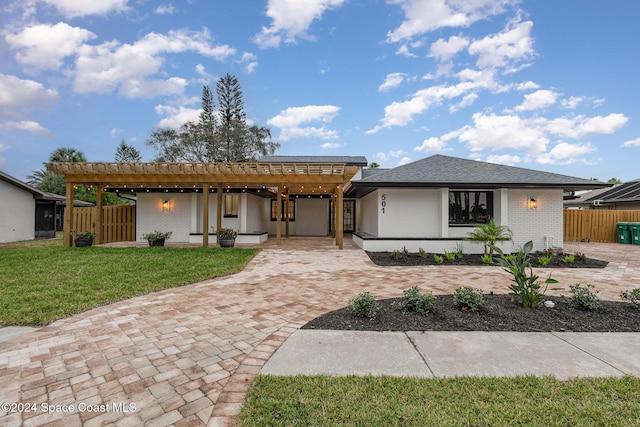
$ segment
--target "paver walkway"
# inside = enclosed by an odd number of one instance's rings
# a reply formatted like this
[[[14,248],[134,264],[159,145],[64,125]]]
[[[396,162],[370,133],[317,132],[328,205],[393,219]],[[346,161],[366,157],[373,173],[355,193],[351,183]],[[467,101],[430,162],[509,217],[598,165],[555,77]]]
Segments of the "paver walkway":
[[[350,241],[345,241],[345,251],[337,250],[331,239],[301,239],[291,238],[278,247],[271,240],[242,273],[130,299],[61,320],[27,335],[0,344],[0,401],[35,405],[36,412],[0,412],[0,426],[82,425],[157,426],[233,425],[251,382],[271,355],[291,333],[316,316],[341,307],[360,292],[369,291],[380,298],[401,296],[403,289],[416,285],[435,294],[450,293],[458,286],[469,285],[498,293],[507,292],[509,276],[498,268],[459,267],[454,270],[445,266],[399,268],[377,267]],[[577,282],[596,284],[603,299],[618,299],[620,290],[640,287],[640,245],[593,244],[565,244],[565,250],[583,252],[592,257],[610,260],[610,265],[604,270],[570,269],[553,271],[553,276],[565,287]]]

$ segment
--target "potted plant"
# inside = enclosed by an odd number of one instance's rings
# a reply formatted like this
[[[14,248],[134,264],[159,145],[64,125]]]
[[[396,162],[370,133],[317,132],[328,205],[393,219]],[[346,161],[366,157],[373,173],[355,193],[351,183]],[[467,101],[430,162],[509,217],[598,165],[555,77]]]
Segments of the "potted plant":
[[[238,233],[235,230],[227,228],[220,228],[216,233],[220,247],[233,247],[235,243],[235,239]]]
[[[145,234],[144,233],[142,237],[147,240],[150,246],[164,246],[165,240],[169,239],[173,232],[167,232],[153,231],[153,232]]]
[[[75,231],[74,233],[75,237],[75,247],[88,247],[92,246],[95,235],[95,232],[88,230],[83,232],[79,232]]]

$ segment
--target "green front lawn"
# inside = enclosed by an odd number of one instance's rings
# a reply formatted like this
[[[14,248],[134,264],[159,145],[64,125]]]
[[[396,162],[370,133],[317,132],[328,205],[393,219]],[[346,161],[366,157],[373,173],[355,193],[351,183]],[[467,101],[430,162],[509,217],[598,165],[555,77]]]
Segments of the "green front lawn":
[[[0,326],[13,325],[45,325],[58,319],[102,305],[155,291],[174,287],[240,271],[260,249],[228,248],[172,248],[168,247],[118,248],[91,247],[87,248],[64,248],[59,240],[57,244],[11,245],[0,246]]]
[[[482,378],[476,377],[461,377],[445,379],[429,379],[378,377],[356,377],[299,376],[291,377],[259,376],[249,391],[240,416],[239,426],[553,426],[621,426],[640,425],[640,377],[574,379],[563,383],[551,377]]]

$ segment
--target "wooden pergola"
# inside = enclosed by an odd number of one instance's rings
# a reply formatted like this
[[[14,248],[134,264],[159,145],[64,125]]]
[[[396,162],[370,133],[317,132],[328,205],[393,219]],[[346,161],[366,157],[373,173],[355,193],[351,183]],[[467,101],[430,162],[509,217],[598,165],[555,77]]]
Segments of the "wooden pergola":
[[[282,199],[288,200],[290,195],[330,195],[334,206],[332,220],[336,244],[341,250],[343,246],[343,195],[344,185],[348,183],[359,170],[359,166],[342,163],[304,163],[238,162],[227,163],[183,162],[179,163],[167,162],[124,162],[120,163],[100,162],[54,162],[45,164],[48,171],[65,175],[67,212],[64,217],[64,246],[72,246],[72,232],[75,228],[73,211],[74,189],[77,184],[94,185],[97,189],[97,211],[96,230],[102,230],[102,201],[104,191],[110,188],[128,188],[133,192],[151,188],[160,189],[194,188],[203,193],[203,246],[209,246],[209,237],[207,231],[209,227],[209,195],[214,192],[217,196],[217,229],[222,228],[222,197],[224,188],[268,187],[275,189],[277,201],[277,243],[281,245]],[[289,222],[289,214],[285,212],[285,234],[288,238]],[[95,243],[100,243],[101,237],[98,232]],[[285,203],[285,210],[289,208],[289,203]]]

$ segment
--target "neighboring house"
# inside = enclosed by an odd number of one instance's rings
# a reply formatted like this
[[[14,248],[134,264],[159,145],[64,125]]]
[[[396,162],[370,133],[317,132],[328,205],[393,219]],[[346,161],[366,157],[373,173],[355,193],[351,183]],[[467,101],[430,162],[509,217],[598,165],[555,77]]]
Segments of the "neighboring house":
[[[482,245],[464,242],[464,237],[478,224],[488,223],[492,219],[499,225],[506,225],[513,231],[514,242],[504,247],[510,251],[533,239],[535,249],[563,246],[563,192],[606,187],[605,183],[551,173],[438,155],[391,169],[366,169],[367,159],[357,156],[270,156],[253,163],[123,163],[47,164],[49,170],[66,175],[67,185],[103,183],[103,191],[134,193],[137,199],[136,226],[137,240],[142,240],[142,235],[155,230],[172,232],[171,242],[201,242],[206,246],[215,227],[231,228],[239,232],[237,243],[259,243],[271,236],[335,236],[340,247],[343,233],[352,233],[353,241],[366,250],[389,251],[405,247],[411,251],[439,252],[455,249],[456,244],[464,243],[466,253],[482,252]]]
[[[55,230],[56,203],[59,199],[64,201],[64,197],[54,195],[37,189],[5,173],[0,171],[0,198],[2,202],[0,206],[0,243],[31,240],[37,237],[55,237]]]
[[[591,191],[580,195],[575,199],[565,201],[565,206],[587,209],[614,210],[640,210],[640,179],[620,184],[616,184],[610,188]]]
[[[360,179],[354,179],[345,195],[357,198],[357,230],[353,236],[357,244],[365,250],[378,251],[400,250],[404,247],[413,252],[421,248],[428,252],[453,251],[458,244],[464,244],[466,252],[482,252],[482,246],[463,241],[476,224],[486,224],[493,218],[496,224],[509,226],[513,233],[513,244],[502,246],[509,250],[516,249],[532,239],[535,250],[563,246],[563,192],[603,187],[608,184],[585,179],[515,167],[438,155],[430,157],[385,171],[367,170]]]

